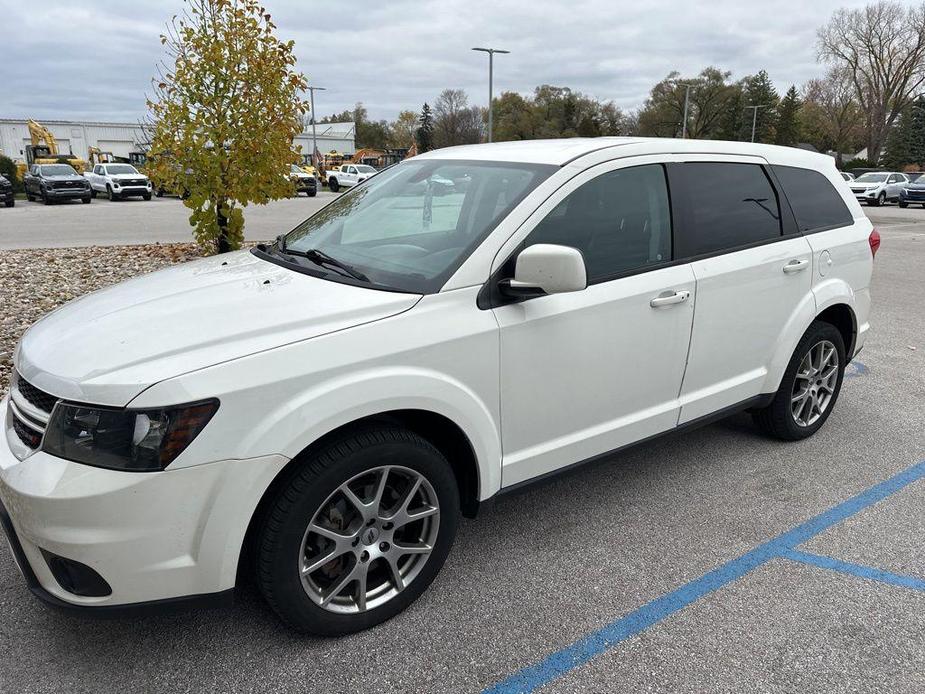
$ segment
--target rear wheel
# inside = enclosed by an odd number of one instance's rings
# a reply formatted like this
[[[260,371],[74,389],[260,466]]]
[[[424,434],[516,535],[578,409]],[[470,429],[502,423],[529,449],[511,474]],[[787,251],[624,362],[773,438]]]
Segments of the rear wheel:
[[[778,390],[770,405],[754,413],[754,418],[759,427],[772,436],[786,440],[798,440],[812,435],[823,425],[833,409],[839,394],[846,364],[845,347],[841,332],[829,323],[815,320],[798,343]]]
[[[307,461],[279,490],[266,515],[257,542],[257,580],[265,599],[284,621],[297,630],[326,635],[345,634],[365,629],[397,615],[423,593],[442,567],[454,539],[459,511],[459,499],[455,476],[443,455],[424,439],[404,429],[382,426],[359,431],[332,442]]]

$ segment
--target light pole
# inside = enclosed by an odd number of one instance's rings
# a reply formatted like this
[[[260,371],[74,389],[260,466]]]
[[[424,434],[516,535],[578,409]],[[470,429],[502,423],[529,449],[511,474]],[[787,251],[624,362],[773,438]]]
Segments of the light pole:
[[[314,101],[314,93],[316,90],[323,91],[327,89],[323,87],[309,86],[307,87],[310,92],[310,101],[311,115],[312,131],[313,151],[311,155],[311,160],[317,174],[316,157],[317,148],[316,133],[316,121]]]
[[[757,114],[759,108],[767,108],[769,105],[753,105],[744,107],[747,109],[753,109],[753,118],[751,138],[751,142],[754,143],[755,141],[756,127]]]
[[[685,95],[683,119],[682,130],[682,139],[686,139],[687,133],[689,98],[690,87],[694,85],[689,84],[679,83],[679,86],[685,87]]]
[[[502,54],[507,54],[511,52],[507,50],[481,47],[472,48],[473,51],[478,51],[488,53],[489,57],[489,95],[488,118],[488,142],[491,143],[492,141],[493,115],[492,117],[493,105],[493,56],[495,53]]]

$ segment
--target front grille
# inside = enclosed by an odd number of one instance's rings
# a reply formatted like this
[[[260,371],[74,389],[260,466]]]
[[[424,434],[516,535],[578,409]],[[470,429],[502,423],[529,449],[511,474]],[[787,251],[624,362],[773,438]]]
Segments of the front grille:
[[[906,198],[912,200],[917,200],[925,201],[925,191],[916,191],[906,190]]]
[[[52,187],[56,189],[68,189],[73,188],[82,187],[81,183],[77,181],[62,181],[60,182],[55,182]]]
[[[145,186],[145,180],[123,180],[118,182],[122,187]]]
[[[14,431],[18,437],[25,445],[34,450],[40,445],[42,437],[42,433],[32,429],[17,417],[13,415],[12,420],[12,426]]]
[[[50,413],[58,399],[55,397],[35,387],[20,376],[18,372],[14,371],[12,382],[12,387],[18,391],[26,401],[43,412]]]

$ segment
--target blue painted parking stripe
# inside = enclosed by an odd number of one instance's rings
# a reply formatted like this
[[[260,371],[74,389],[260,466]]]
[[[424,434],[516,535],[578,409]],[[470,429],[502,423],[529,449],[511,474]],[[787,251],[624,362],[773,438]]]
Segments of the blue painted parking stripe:
[[[679,611],[705,596],[727,585],[774,558],[779,557],[827,529],[886,498],[912,483],[925,477],[925,461],[922,461],[801,524],[777,537],[732,560],[675,590],[652,601],[571,645],[485,689],[485,694],[508,694],[532,692]]]
[[[805,564],[880,582],[901,587],[925,592],[925,580],[910,576],[900,575],[872,567],[846,562],[826,556],[808,553],[796,550],[786,550],[781,553],[781,557]]]

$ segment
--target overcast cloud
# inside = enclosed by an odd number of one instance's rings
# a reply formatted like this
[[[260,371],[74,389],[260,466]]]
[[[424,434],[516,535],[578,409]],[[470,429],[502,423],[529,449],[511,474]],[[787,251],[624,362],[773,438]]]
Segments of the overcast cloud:
[[[294,39],[300,68],[312,82],[329,90],[316,95],[316,108],[321,116],[364,102],[373,118],[394,118],[402,107],[417,110],[446,87],[466,89],[473,104],[487,104],[487,55],[469,51],[472,46],[495,46],[513,51],[495,61],[495,89],[529,93],[540,83],[568,86],[631,110],[641,105],[652,85],[674,69],[690,76],[709,64],[732,71],[735,79],[765,68],[781,92],[824,71],[815,58],[815,31],[840,6],[863,6],[863,0],[795,2],[690,1],[554,0],[405,0],[338,2],[307,0],[265,0],[282,39]],[[90,120],[134,121],[144,115],[144,94],[163,51],[158,38],[167,20],[183,6],[179,0],[115,2],[110,0],[44,0],[37,2],[0,0],[0,30],[5,48],[0,63],[0,117]]]

